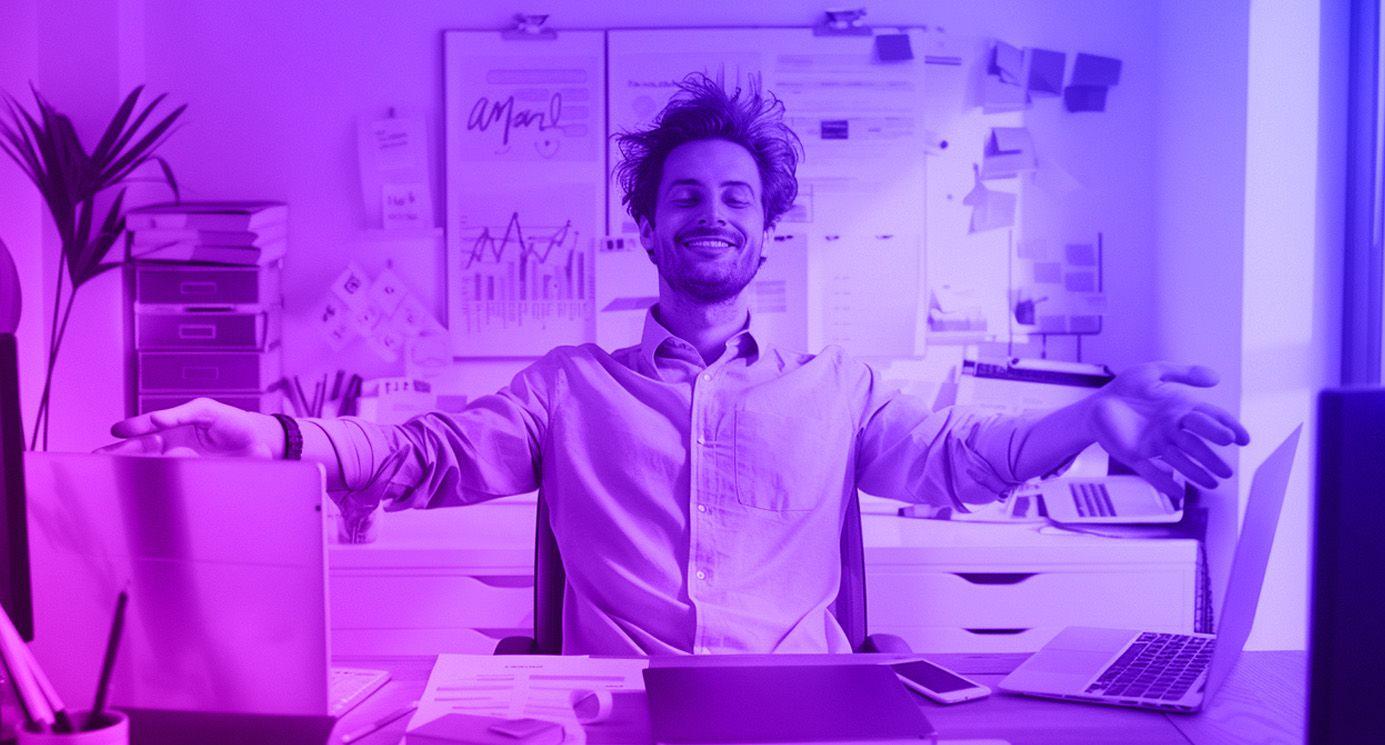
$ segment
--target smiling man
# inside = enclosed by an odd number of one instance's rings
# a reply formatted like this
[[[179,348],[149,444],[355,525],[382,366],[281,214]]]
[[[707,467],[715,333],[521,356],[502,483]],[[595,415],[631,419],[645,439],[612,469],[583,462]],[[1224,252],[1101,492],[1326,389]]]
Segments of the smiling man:
[[[380,426],[357,419],[301,420],[247,413],[205,400],[119,422],[112,433],[126,439],[106,450],[310,459],[327,465],[332,494],[350,520],[359,522],[384,500],[388,509],[468,504],[543,488],[567,575],[563,637],[567,653],[624,654],[851,651],[830,609],[840,582],[839,537],[847,504],[855,491],[958,508],[994,500],[1019,482],[1058,471],[1082,448],[1097,441],[1164,491],[1178,492],[1169,467],[1208,487],[1232,471],[1209,446],[1249,442],[1234,417],[1189,395],[1217,381],[1208,369],[1155,363],[1133,368],[1084,401],[1041,417],[1007,418],[955,407],[933,412],[925,402],[888,391],[870,368],[831,347],[815,355],[777,348],[757,333],[746,290],[763,261],[775,222],[795,201],[798,140],[782,122],[782,104],[754,88],[730,93],[706,77],[693,76],[648,130],[620,135],[619,183],[659,277],[659,302],[647,315],[640,343],[611,353],[590,344],[558,348],[520,372],[506,389],[477,399],[460,414],[429,413],[398,426]]]

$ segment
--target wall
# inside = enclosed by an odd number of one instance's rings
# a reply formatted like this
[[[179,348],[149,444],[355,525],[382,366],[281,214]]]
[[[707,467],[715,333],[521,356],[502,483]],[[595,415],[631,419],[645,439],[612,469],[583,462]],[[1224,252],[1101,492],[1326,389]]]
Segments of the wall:
[[[25,415],[26,432],[37,405],[44,367],[42,363],[44,330],[42,294],[38,289],[42,283],[42,222],[41,203],[31,183],[7,157],[0,157],[0,240],[4,241],[15,261],[23,286],[34,290],[23,293],[20,323],[16,336],[19,347],[19,373],[21,384],[21,408]],[[0,4],[0,90],[9,91],[18,97],[27,93],[29,81],[35,79],[37,56],[37,0],[25,0]]]

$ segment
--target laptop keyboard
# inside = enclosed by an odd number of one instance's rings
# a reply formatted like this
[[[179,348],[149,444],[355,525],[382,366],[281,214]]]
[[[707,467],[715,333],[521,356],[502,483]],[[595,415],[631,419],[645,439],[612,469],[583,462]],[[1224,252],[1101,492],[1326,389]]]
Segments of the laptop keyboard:
[[[1115,516],[1116,512],[1105,485],[1098,483],[1077,483],[1071,485],[1070,489],[1077,509],[1078,515],[1084,517],[1110,517]]]
[[[1104,670],[1097,681],[1087,687],[1087,693],[1107,696],[1175,701],[1183,697],[1209,665],[1215,639],[1178,634],[1151,633],[1147,632],[1140,635],[1117,660]]]
[[[332,667],[329,676],[329,697],[332,715],[339,716],[352,709],[389,680],[389,672],[382,670]]]

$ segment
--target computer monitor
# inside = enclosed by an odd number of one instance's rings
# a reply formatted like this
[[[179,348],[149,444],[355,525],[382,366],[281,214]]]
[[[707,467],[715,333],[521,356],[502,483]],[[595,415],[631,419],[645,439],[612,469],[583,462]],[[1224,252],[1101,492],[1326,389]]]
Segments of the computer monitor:
[[[1385,617],[1385,593],[1380,592],[1380,572],[1385,563],[1385,388],[1323,391],[1320,395],[1319,406],[1310,649],[1309,741],[1313,743],[1382,742],[1385,735],[1385,708],[1380,705],[1379,680],[1385,665],[1385,648],[1379,621]]]
[[[0,333],[0,604],[26,640],[33,640],[33,627],[23,463],[23,430],[19,399],[16,342],[12,334]]]

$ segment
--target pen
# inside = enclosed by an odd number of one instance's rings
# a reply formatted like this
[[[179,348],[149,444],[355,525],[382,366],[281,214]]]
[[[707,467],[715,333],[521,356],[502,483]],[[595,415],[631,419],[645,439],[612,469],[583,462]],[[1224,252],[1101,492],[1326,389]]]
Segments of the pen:
[[[3,672],[6,678],[10,683],[15,692],[15,700],[25,721],[27,726],[40,730],[44,728],[42,724],[36,717],[32,710],[24,688],[20,682],[17,670],[11,666],[8,654],[0,653],[0,672]]]
[[[27,645],[21,648],[24,664],[28,665],[42,695],[46,700],[49,707],[53,710],[54,720],[53,732],[58,733],[72,733],[77,731],[73,721],[61,699],[50,681],[34,657]]]
[[[340,398],[344,374],[344,370],[338,369],[335,376],[330,395],[330,400],[336,401]]]
[[[419,702],[415,701],[402,708],[387,714],[374,722],[355,731],[342,736],[341,740],[343,744],[353,742],[377,731],[400,718],[416,710]]]
[[[93,706],[91,711],[88,715],[83,729],[90,729],[98,723],[104,708],[123,628],[124,617],[128,601],[128,592],[122,590],[118,595],[114,616],[107,643]]]

